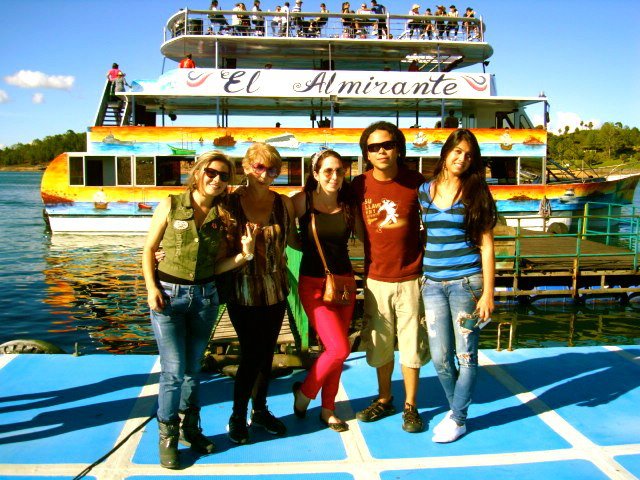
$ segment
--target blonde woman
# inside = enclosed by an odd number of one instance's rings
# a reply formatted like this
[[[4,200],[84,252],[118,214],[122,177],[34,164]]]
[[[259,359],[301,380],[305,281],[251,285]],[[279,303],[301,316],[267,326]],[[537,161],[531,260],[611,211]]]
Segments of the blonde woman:
[[[225,227],[230,218],[224,204],[229,182],[233,180],[233,164],[223,153],[213,151],[200,155],[193,168],[184,193],[169,196],[158,205],[154,213],[143,252],[142,265],[147,292],[152,324],[159,350],[161,369],[158,400],[159,452],[161,466],[171,469],[180,469],[177,445],[179,440],[200,453],[212,453],[215,445],[200,431],[200,409],[199,386],[200,362],[208,341],[218,309],[218,294],[213,275],[245,264],[253,254],[255,242],[254,232],[248,227],[239,242],[238,254],[222,259],[223,251],[220,247]],[[156,256],[161,243],[164,254]],[[156,266],[156,257],[161,259]]]

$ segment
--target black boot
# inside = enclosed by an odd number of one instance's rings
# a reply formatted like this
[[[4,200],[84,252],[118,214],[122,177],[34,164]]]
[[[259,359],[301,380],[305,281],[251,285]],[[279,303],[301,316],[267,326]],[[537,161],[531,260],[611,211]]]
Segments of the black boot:
[[[212,453],[215,449],[215,445],[207,437],[202,434],[202,430],[200,424],[199,408],[195,407],[191,407],[182,413],[183,419],[180,428],[180,442],[197,452],[203,454],[207,454]]]
[[[160,463],[162,467],[170,469],[179,469],[180,467],[178,456],[178,451],[179,423],[176,421],[170,423],[166,423],[158,421],[159,431],[159,451]]]

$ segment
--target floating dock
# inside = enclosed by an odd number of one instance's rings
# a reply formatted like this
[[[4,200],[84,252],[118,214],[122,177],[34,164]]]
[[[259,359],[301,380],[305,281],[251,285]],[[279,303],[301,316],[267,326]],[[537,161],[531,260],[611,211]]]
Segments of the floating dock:
[[[339,434],[321,426],[318,420],[319,400],[313,401],[305,421],[293,416],[291,385],[306,374],[301,370],[272,381],[268,407],[288,425],[288,435],[276,438],[259,429],[250,429],[251,443],[236,447],[226,437],[225,426],[231,411],[233,379],[219,375],[208,375],[203,382],[202,428],[215,442],[218,450],[210,456],[196,456],[183,446],[180,451],[183,470],[169,471],[158,466],[156,420],[147,421],[155,413],[159,363],[157,356],[115,355],[0,355],[0,382],[3,392],[0,401],[0,478],[13,480],[78,478],[81,474],[97,479],[149,479],[163,477],[238,480],[257,478],[268,480],[334,480],[451,479],[631,479],[640,477],[640,346],[522,349],[514,352],[481,350],[477,389],[468,422],[468,433],[454,444],[433,444],[431,431],[447,412],[444,396],[431,362],[421,370],[418,407],[426,427],[423,433],[409,434],[401,429],[401,413],[367,425],[354,419],[354,413],[368,405],[376,391],[375,371],[367,365],[363,353],[353,353],[345,364],[336,409],[349,423],[350,431]],[[404,394],[398,365],[393,376],[393,390],[399,410]]]

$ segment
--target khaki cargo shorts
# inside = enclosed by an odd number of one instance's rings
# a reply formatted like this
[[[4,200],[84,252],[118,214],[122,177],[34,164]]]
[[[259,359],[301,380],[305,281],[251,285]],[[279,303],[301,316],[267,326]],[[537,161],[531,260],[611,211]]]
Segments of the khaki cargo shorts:
[[[419,368],[429,360],[428,337],[424,321],[424,311],[419,278],[400,282],[383,282],[371,279],[366,280],[364,291],[364,327],[362,331],[362,343],[366,351],[367,361],[370,366],[378,368],[394,360],[395,341],[397,336],[401,365],[412,368]]]

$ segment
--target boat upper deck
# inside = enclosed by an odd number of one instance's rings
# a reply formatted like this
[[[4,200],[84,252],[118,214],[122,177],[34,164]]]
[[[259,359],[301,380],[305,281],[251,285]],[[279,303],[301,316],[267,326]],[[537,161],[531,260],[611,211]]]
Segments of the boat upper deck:
[[[382,71],[387,70],[406,70],[414,59],[420,72],[446,71],[483,63],[494,53],[492,47],[484,41],[484,24],[480,18],[456,18],[436,16],[416,16],[395,14],[367,15],[311,12],[291,13],[261,12],[241,12],[247,17],[243,24],[233,25],[239,11],[186,10],[174,14],[167,22],[161,51],[167,58],[178,61],[190,52],[199,67],[228,68],[263,68],[268,65],[274,68],[296,69],[353,70]]]

